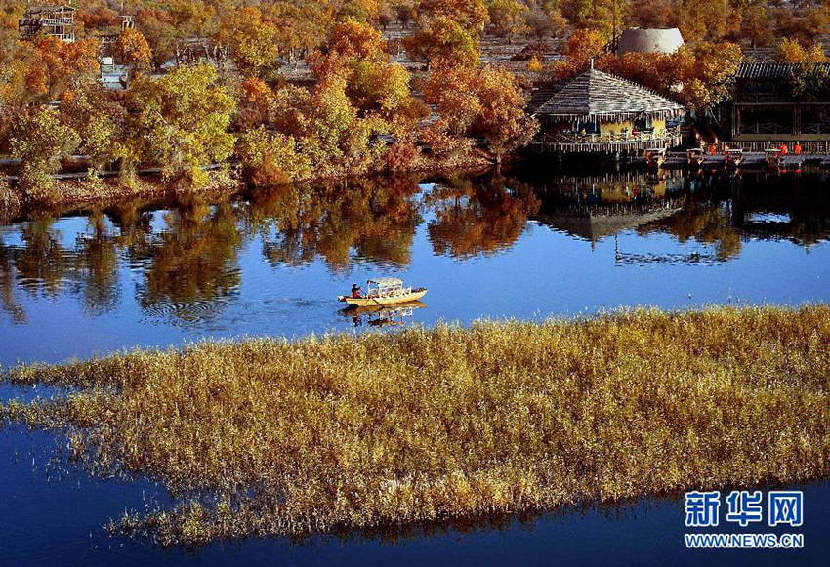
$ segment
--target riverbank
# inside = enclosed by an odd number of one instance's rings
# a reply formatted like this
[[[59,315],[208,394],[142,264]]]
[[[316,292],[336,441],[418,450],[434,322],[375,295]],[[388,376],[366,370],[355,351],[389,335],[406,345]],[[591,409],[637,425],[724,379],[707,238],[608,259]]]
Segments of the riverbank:
[[[149,476],[164,482],[180,499],[177,508],[123,517],[112,529],[131,534],[147,533],[163,544],[196,543],[227,537],[378,528],[422,522],[545,509],[572,503],[615,500],[676,490],[825,478],[830,470],[830,406],[826,383],[830,372],[830,307],[823,305],[792,310],[777,308],[713,308],[700,312],[633,311],[583,320],[556,320],[543,323],[487,322],[468,329],[451,326],[409,329],[395,334],[342,335],[291,342],[268,340],[196,345],[181,351],[137,352],[64,365],[13,368],[9,380],[19,384],[61,384],[81,388],[72,396],[33,404],[7,403],[5,418],[66,431],[70,456],[97,470]]]
[[[192,199],[217,199],[238,194],[249,189],[256,190],[244,181],[238,171],[218,167],[209,171],[206,185],[200,185],[184,182],[163,182],[157,174],[137,176],[131,184],[123,183],[118,177],[108,177],[96,180],[55,180],[53,186],[42,190],[27,191],[5,180],[0,180],[0,222],[7,222],[16,218],[26,217],[46,211],[65,210],[81,210],[110,207],[136,200],[177,201]],[[394,175],[420,175],[427,177],[465,173],[478,173],[493,166],[492,159],[485,153],[477,151],[463,157],[443,160],[422,160],[406,171],[396,171]],[[293,184],[315,184],[347,182],[355,178],[348,176],[331,178],[312,175]],[[370,177],[382,177],[393,174],[380,172],[366,174]]]

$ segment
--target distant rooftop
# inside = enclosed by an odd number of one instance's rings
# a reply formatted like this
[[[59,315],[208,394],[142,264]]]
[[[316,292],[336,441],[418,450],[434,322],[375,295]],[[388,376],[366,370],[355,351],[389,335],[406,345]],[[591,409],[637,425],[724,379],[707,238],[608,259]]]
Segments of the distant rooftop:
[[[763,62],[742,62],[739,66],[736,72],[736,78],[743,79],[786,79],[792,76],[794,70],[801,68],[803,64],[797,63]],[[813,63],[814,68],[822,68],[830,73],[830,62],[823,63]]]

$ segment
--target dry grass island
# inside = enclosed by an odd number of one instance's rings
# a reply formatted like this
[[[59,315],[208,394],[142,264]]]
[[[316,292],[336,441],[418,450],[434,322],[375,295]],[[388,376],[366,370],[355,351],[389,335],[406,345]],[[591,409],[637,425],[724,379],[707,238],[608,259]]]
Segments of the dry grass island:
[[[57,366],[18,367],[9,372],[12,382],[75,385],[75,393],[48,401],[6,404],[5,419],[67,430],[71,454],[91,466],[161,479],[178,497],[180,506],[143,515],[126,515],[112,528],[134,534],[147,534],[164,544],[193,544],[226,537],[392,527],[502,513],[539,511],[565,504],[615,500],[688,488],[798,481],[826,477],[830,469],[830,306],[799,308],[710,308],[700,312],[626,311],[587,319],[544,322],[481,322],[469,328],[446,326],[356,337],[340,335],[298,341],[262,340],[189,346],[183,350],[131,353]]]

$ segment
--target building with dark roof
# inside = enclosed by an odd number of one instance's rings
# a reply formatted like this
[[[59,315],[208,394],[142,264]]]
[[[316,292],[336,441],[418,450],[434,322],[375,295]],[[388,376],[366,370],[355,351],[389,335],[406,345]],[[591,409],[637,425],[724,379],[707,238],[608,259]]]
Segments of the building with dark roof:
[[[731,118],[729,126],[730,139],[734,142],[745,143],[751,147],[798,141],[811,145],[815,142],[826,144],[830,139],[830,63],[797,64],[772,62],[744,62],[739,67],[734,80],[732,100],[727,104]]]

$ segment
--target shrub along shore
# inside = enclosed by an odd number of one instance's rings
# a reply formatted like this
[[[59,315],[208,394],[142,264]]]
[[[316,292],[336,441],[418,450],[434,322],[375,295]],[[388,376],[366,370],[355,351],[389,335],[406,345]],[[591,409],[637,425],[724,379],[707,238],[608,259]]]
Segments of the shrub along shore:
[[[466,328],[451,325],[403,330],[397,333],[312,337],[296,342],[266,339],[192,345],[181,350],[139,351],[57,366],[20,366],[9,371],[9,381],[24,384],[60,384],[74,387],[68,396],[27,404],[12,402],[3,407],[5,419],[67,431],[70,454],[95,469],[144,475],[163,481],[181,502],[173,509],[125,516],[111,527],[131,534],[148,534],[162,544],[196,543],[227,537],[381,528],[494,514],[537,511],[567,504],[615,500],[682,490],[824,478],[830,470],[830,305],[793,309],[769,307],[714,307],[699,311],[669,313],[656,310],[634,310],[576,320],[481,322]]]

